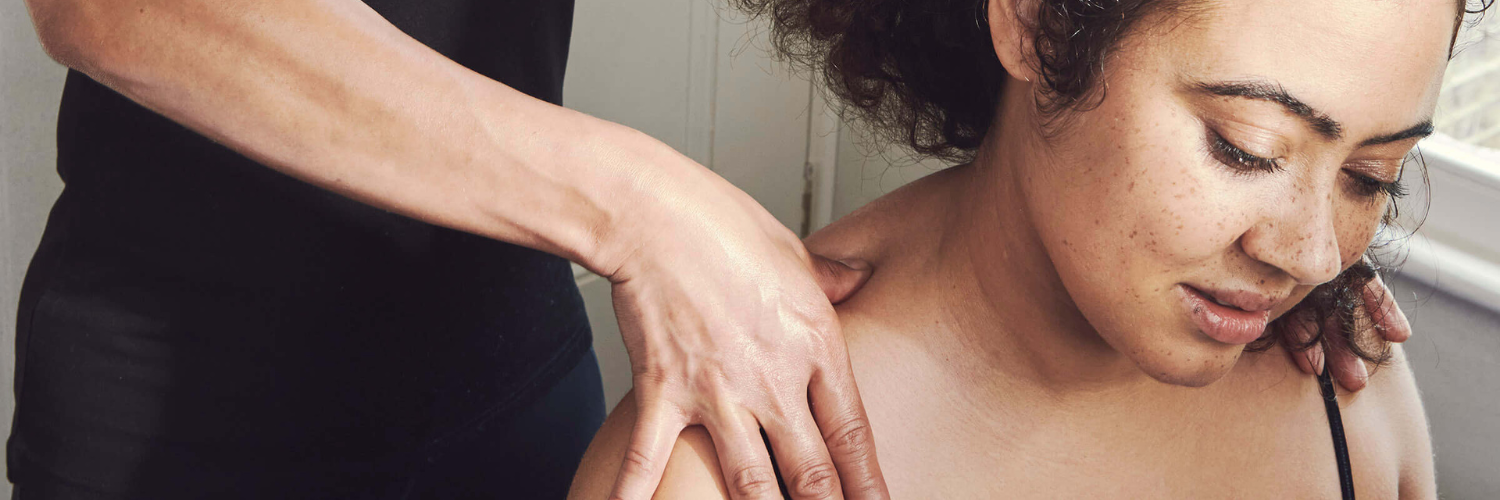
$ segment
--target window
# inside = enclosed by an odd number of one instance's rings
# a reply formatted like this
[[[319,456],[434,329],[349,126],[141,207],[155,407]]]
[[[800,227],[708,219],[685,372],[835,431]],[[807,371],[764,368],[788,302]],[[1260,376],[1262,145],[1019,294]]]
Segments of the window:
[[[1493,11],[1480,22],[1462,30],[1447,71],[1435,121],[1438,133],[1419,144],[1430,181],[1430,190],[1413,184],[1413,195],[1402,201],[1402,227],[1410,228],[1421,222],[1420,228],[1406,246],[1408,254],[1400,274],[1500,312],[1500,21]]]
[[[1495,22],[1493,13],[1476,25],[1461,31],[1456,47],[1456,52],[1447,69],[1435,127],[1441,132],[1462,142],[1494,150],[1500,150],[1500,22]]]

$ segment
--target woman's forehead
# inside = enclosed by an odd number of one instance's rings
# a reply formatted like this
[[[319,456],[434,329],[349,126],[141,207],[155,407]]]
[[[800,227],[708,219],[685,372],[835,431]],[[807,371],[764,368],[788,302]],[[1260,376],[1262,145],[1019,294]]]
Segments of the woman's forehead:
[[[1351,127],[1351,133],[1405,126],[1430,116],[1436,103],[1458,6],[1453,0],[1236,0],[1215,2],[1156,39],[1181,79],[1266,80],[1295,91],[1300,98]]]

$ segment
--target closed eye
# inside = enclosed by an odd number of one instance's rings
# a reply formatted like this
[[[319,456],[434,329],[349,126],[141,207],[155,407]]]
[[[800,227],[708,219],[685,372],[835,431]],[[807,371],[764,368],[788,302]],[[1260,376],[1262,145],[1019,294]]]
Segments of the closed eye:
[[[1247,152],[1231,143],[1215,130],[1208,128],[1208,144],[1211,155],[1219,162],[1239,173],[1253,173],[1260,172],[1267,173],[1279,171],[1283,168],[1278,160],[1253,155]]]
[[[1378,193],[1384,192],[1392,198],[1400,198],[1406,195],[1407,191],[1399,176],[1393,181],[1387,182],[1362,172],[1356,168],[1345,168],[1344,172],[1351,178],[1351,190],[1357,195],[1368,198],[1375,198]],[[1404,173],[1404,168],[1399,171]]]

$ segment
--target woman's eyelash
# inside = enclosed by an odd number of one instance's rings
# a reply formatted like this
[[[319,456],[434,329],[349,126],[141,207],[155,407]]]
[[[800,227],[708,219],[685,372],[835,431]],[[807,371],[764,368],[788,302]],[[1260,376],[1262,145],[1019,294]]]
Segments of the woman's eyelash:
[[[1239,172],[1273,172],[1281,170],[1281,164],[1275,159],[1265,158],[1251,154],[1225,140],[1218,132],[1209,129],[1209,135],[1210,151],[1217,160],[1229,167]]]
[[[1234,145],[1217,132],[1210,128],[1209,133],[1210,151],[1217,160],[1240,173],[1263,172],[1274,172],[1282,170],[1282,166],[1278,160],[1253,155]],[[1346,171],[1353,181],[1353,190],[1360,196],[1373,198],[1378,192],[1384,192],[1392,198],[1401,198],[1407,194],[1407,190],[1399,179],[1393,182],[1384,182],[1374,178],[1351,171]]]
[[[1392,198],[1400,198],[1406,195],[1407,191],[1405,187],[1399,179],[1393,182],[1384,182],[1374,178],[1353,172],[1348,172],[1354,181],[1356,191],[1359,195],[1367,197],[1373,197],[1378,193],[1383,191]]]

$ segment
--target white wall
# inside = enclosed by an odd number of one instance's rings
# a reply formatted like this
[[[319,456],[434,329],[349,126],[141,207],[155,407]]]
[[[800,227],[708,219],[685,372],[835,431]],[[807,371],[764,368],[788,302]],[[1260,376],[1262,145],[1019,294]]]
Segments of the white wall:
[[[55,126],[65,69],[48,58],[41,49],[22,1],[0,1],[0,392],[0,428],[8,434],[14,406],[12,387],[14,371],[14,341],[18,294],[26,268],[39,240],[50,207],[63,187],[55,172]],[[10,498],[10,483],[0,480],[0,498]]]
[[[810,84],[766,57],[764,36],[731,11],[722,11],[717,0],[645,0],[626,2],[603,0],[576,0],[574,27],[564,91],[565,106],[642,130],[707,166],[750,193],[784,224],[797,228],[803,217],[802,199],[804,166],[806,161]]]

